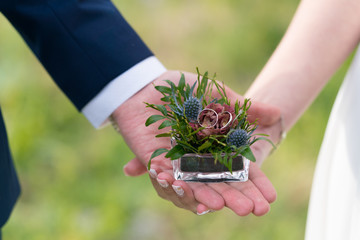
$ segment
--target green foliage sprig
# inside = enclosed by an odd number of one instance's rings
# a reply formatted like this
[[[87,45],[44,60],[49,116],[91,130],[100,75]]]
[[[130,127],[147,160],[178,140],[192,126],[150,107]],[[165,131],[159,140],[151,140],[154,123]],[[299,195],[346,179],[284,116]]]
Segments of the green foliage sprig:
[[[158,128],[159,130],[167,127],[171,127],[168,132],[156,135],[156,138],[165,137],[171,138],[176,141],[176,145],[170,149],[162,148],[155,150],[151,156],[148,166],[150,168],[151,159],[160,155],[166,153],[165,157],[173,160],[181,158],[184,154],[191,153],[201,154],[210,153],[214,156],[215,160],[223,164],[231,171],[232,169],[232,161],[236,156],[241,155],[252,161],[256,160],[249,146],[259,140],[264,140],[268,141],[275,147],[265,134],[253,134],[257,127],[257,121],[253,122],[249,122],[247,112],[251,106],[251,99],[245,99],[243,103],[236,101],[233,108],[234,116],[226,133],[219,133],[207,135],[201,134],[208,127],[200,126],[197,122],[200,111],[204,109],[212,103],[220,104],[223,106],[231,106],[231,102],[226,93],[225,85],[215,81],[216,75],[212,78],[208,78],[208,71],[201,75],[197,68],[198,77],[196,82],[191,86],[186,82],[184,74],[181,75],[178,85],[169,80],[164,80],[169,86],[155,86],[155,89],[164,96],[160,99],[165,103],[161,105],[145,103],[147,107],[157,110],[160,115],[152,115],[146,120],[145,125],[148,126],[161,120],[162,122]],[[242,133],[242,138],[243,144],[236,146],[231,139]],[[214,88],[219,95],[219,99],[213,97]],[[197,84],[197,90],[194,91]],[[245,131],[236,131],[240,129]]]

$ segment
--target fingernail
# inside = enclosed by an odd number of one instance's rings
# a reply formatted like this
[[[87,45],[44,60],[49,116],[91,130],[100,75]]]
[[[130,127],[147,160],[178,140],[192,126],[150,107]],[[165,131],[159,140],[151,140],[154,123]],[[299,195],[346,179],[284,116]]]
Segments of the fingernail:
[[[196,214],[199,216],[204,215],[210,212],[211,210],[210,209],[203,212],[199,213]]]
[[[169,186],[168,182],[166,180],[160,179],[157,178],[157,181],[161,187],[166,188]]]
[[[123,172],[125,176],[129,176],[125,170],[125,169],[127,165],[126,164],[123,168]]]
[[[150,169],[149,171],[149,175],[153,178],[157,178],[157,173],[154,169]]]
[[[172,187],[178,196],[182,197],[183,195],[184,197],[184,191],[181,186],[172,185]]]

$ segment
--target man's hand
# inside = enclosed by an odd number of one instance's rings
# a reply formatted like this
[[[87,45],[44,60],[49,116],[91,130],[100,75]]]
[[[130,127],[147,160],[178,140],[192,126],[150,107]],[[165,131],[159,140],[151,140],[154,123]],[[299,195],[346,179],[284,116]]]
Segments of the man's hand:
[[[198,214],[204,214],[211,210],[219,210],[226,206],[242,217],[252,212],[258,216],[266,214],[269,210],[269,203],[275,201],[276,197],[276,192],[271,183],[254,162],[250,166],[249,181],[240,183],[188,183],[174,179],[170,160],[162,156],[153,159],[151,163],[151,169],[149,173],[151,181],[159,196],[173,202],[176,206],[187,209]],[[155,104],[163,104],[160,99],[162,96],[150,83],[135,95],[123,104],[113,113],[113,117],[117,123],[121,133],[130,148],[134,153],[136,157],[125,166],[124,171],[128,176],[136,176],[147,172],[147,164],[153,151],[159,148],[166,148],[170,149],[170,140],[166,138],[155,138],[155,135],[162,133],[157,128],[159,124],[154,124],[145,128],[145,122],[148,117],[157,112],[154,109],[146,108],[144,102],[149,102]],[[259,119],[259,123],[262,128],[266,128],[275,124],[280,120],[280,113],[278,109],[264,104],[253,103],[249,111],[249,116],[252,120]],[[165,85],[163,81],[168,79],[176,83],[180,80],[180,72],[169,71],[164,74],[154,81],[154,85]],[[243,98],[231,90],[227,88],[228,97],[234,102],[238,100],[242,102]],[[197,80],[197,75],[184,72],[186,81],[191,85]],[[265,154],[258,150],[254,152],[256,157],[264,158]]]

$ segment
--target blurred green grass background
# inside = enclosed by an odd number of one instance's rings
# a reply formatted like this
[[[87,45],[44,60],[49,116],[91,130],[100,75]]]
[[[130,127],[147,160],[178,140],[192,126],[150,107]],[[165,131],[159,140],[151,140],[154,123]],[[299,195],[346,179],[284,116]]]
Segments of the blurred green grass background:
[[[267,215],[263,217],[248,216],[241,218],[227,210],[199,217],[189,212],[173,207],[171,203],[158,198],[146,176],[131,178],[124,176],[122,169],[126,162],[132,159],[133,155],[124,142],[110,127],[96,131],[72,105],[58,89],[16,32],[2,15],[0,15],[0,102],[7,126],[11,145],[22,187],[22,195],[10,220],[3,230],[4,239],[28,239],[32,240],[53,239],[143,239],[150,240],[207,239],[211,240],[244,239],[303,239],[311,183],[317,156],[331,107],[348,65],[349,59],[332,79],[321,94],[289,134],[285,142],[263,165],[263,169],[277,189],[278,198]],[[299,2],[294,0],[253,1],[231,0],[217,1],[213,0],[185,1],[146,0],[124,1],[117,0],[114,2],[126,18],[157,56],[168,68],[194,72],[197,65],[202,71],[217,72],[217,76],[236,91],[243,94],[264,65],[283,35]]]

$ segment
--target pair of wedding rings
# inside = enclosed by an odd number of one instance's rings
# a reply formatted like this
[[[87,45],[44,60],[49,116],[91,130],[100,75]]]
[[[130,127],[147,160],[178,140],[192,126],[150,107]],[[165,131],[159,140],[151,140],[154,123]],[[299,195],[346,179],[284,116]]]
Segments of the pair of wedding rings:
[[[206,128],[212,128],[216,126],[218,122],[219,118],[219,117],[218,113],[214,110],[213,109],[205,108],[199,114],[197,118],[197,121],[200,126]],[[215,121],[209,126],[204,126],[202,122],[201,123],[200,119],[201,121],[200,116],[206,115],[209,111],[210,112],[214,113],[216,117],[216,121]],[[222,129],[223,129],[229,126],[232,122],[233,118],[231,113],[227,111],[226,111],[222,113],[224,114],[228,114],[229,115],[229,119],[227,123],[223,126],[219,128]],[[204,114],[202,114],[203,112]]]

